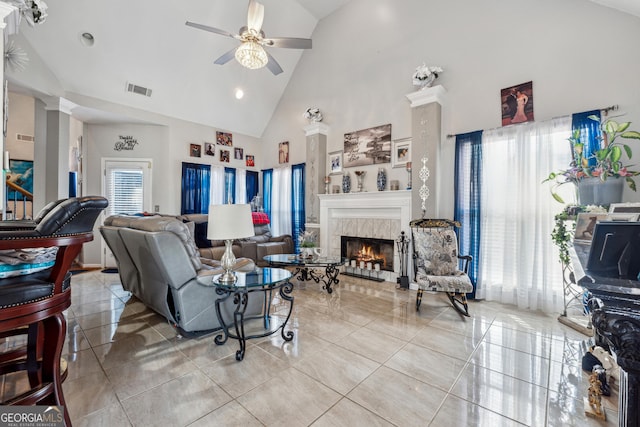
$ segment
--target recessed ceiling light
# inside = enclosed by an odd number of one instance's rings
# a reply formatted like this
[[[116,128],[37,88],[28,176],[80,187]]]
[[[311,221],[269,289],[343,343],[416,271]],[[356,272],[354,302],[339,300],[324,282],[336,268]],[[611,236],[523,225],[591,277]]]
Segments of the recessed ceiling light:
[[[89,47],[93,46],[95,42],[95,38],[94,37],[91,33],[87,32],[82,32],[80,35],[80,40],[82,44],[88,47]]]
[[[235,92],[235,96],[238,100],[243,98],[244,94],[243,90],[241,88],[237,88]]]

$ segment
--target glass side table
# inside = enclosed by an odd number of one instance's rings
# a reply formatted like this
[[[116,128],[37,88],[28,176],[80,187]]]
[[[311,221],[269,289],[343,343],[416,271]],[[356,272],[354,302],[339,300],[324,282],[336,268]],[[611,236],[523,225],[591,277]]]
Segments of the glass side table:
[[[292,254],[277,254],[264,256],[263,260],[273,267],[280,267],[295,268],[293,274],[298,280],[305,281],[311,279],[318,283],[322,280],[323,286],[330,295],[332,291],[331,285],[339,283],[338,275],[340,266],[346,262],[346,258],[338,257],[319,257],[315,256],[307,258]],[[318,270],[324,269],[324,274],[316,270]]]
[[[292,295],[293,285],[288,281],[292,276],[289,271],[277,268],[257,268],[252,272],[236,272],[237,282],[233,284],[221,283],[217,280],[222,275],[214,276],[213,283],[219,296],[216,300],[216,312],[222,331],[213,340],[218,345],[224,344],[228,338],[238,339],[241,348],[236,352],[236,360],[243,360],[246,348],[246,339],[259,338],[271,335],[280,330],[282,338],[286,341],[292,341],[294,334],[291,330],[285,331],[286,325],[291,315],[294,299]],[[278,291],[282,300],[289,302],[289,308],[284,321],[275,328],[270,328],[270,310],[272,302],[273,291]],[[250,316],[245,316],[249,294],[264,293],[264,315]],[[233,314],[233,329],[225,323],[221,309],[221,304],[232,296],[235,307]],[[265,332],[249,335],[245,334],[245,320],[263,318]]]

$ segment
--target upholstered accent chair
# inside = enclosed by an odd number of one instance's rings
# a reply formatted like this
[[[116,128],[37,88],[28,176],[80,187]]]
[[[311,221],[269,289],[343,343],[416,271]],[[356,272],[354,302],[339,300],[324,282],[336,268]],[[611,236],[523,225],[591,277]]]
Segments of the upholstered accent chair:
[[[466,294],[473,291],[473,286],[468,275],[469,266],[472,260],[472,256],[463,256],[458,254],[458,243],[454,228],[460,226],[459,222],[443,219],[420,219],[411,222],[413,249],[414,280],[418,285],[416,301],[416,310],[419,310],[424,291],[445,292],[454,308],[463,315],[469,316]],[[462,260],[463,266],[462,270],[459,269],[459,260]]]

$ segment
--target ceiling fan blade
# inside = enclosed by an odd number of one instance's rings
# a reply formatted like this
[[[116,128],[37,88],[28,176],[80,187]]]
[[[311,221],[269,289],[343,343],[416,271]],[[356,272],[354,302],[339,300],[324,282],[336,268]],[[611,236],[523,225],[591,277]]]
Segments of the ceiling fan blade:
[[[235,57],[235,52],[238,48],[236,47],[227,52],[213,62],[218,65],[223,65],[225,64]]]
[[[256,1],[254,0],[250,0],[249,4],[247,26],[250,30],[254,30],[256,33],[260,33],[263,22],[264,16],[264,6]]]
[[[230,33],[226,31],[205,25],[187,21],[185,24],[192,27],[206,31],[233,38],[238,39],[239,39],[239,36],[235,34]]]
[[[268,60],[266,67],[275,75],[277,75],[283,72],[283,70],[281,67],[272,55],[267,52]]]
[[[306,49],[312,49],[312,39],[294,38],[269,38],[263,40],[263,44],[266,46],[281,48]]]

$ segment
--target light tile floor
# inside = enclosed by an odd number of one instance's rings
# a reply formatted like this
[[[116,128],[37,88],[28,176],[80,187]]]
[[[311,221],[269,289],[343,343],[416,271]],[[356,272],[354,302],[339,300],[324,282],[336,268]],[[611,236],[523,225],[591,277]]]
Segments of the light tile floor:
[[[415,311],[415,291],[398,290],[393,283],[377,283],[343,276],[331,296],[314,283],[294,285],[295,306],[288,327],[296,334],[292,342],[285,342],[279,335],[249,341],[244,361],[235,361],[236,341],[231,339],[219,347],[211,336],[196,340],[179,337],[168,323],[123,290],[117,274],[90,272],[72,277],[72,305],[68,312],[68,334],[63,353],[69,364],[69,373],[63,387],[74,426],[370,426],[580,426],[617,425],[617,392],[605,400],[607,423],[585,417],[583,402],[589,379],[580,366],[588,338],[558,322],[556,317],[489,302],[470,302],[471,318],[459,317],[442,294],[426,294],[420,312]],[[3,395],[15,394],[24,384],[24,377],[16,374],[0,383]]]

